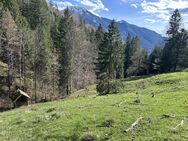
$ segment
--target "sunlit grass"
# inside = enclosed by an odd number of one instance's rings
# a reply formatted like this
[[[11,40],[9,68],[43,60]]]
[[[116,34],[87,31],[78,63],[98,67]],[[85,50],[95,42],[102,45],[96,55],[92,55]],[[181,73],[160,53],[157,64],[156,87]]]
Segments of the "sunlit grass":
[[[96,96],[95,86],[91,86],[84,90],[78,92],[74,95],[64,100],[40,104],[32,105],[18,109],[2,113],[0,113],[0,140],[5,141],[32,141],[49,140],[67,141],[71,140],[74,141],[79,140],[84,136],[90,135],[99,140],[122,141],[127,141],[133,139],[137,141],[152,141],[175,140],[179,141],[188,140],[188,121],[184,123],[184,126],[179,128],[176,133],[171,130],[185,118],[188,118],[188,72],[176,73],[159,75],[146,78],[140,78],[137,80],[124,81],[124,87],[119,94],[104,96]],[[143,116],[144,118],[139,127],[133,131],[126,133],[125,131],[139,116]],[[173,115],[177,118],[161,118],[163,114]],[[103,125],[105,121],[112,121],[112,126],[106,127]],[[135,103],[134,101],[139,98],[140,103]],[[153,92],[155,96],[152,98]]]

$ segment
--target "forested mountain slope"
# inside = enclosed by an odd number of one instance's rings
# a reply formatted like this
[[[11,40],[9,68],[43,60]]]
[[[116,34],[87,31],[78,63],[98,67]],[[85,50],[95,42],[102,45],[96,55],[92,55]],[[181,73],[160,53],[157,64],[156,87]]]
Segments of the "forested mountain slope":
[[[95,80],[94,65],[93,63],[96,55],[95,48],[96,46],[90,34],[93,29],[84,25],[83,22],[76,22],[71,16],[69,12],[67,12],[67,16],[62,14],[45,0],[0,0],[0,61],[8,65],[8,74],[6,74],[7,80],[7,90],[9,87],[9,93],[14,93],[16,85],[20,87],[24,87],[24,90],[31,96],[33,101],[38,102],[42,100],[51,100],[59,98],[62,98],[76,90],[83,88],[89,84],[93,84]],[[15,79],[19,79],[19,83],[15,84]],[[0,94],[3,95],[7,95],[6,91]]]

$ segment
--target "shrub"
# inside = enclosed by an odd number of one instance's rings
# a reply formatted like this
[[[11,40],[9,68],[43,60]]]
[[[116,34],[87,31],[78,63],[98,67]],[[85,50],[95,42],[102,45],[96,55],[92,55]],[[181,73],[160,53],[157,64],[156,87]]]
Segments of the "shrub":
[[[182,71],[183,72],[188,72],[188,68],[187,68]]]
[[[96,137],[92,135],[88,134],[86,135],[84,135],[81,139],[81,141],[96,141]]]
[[[108,119],[109,120],[106,120],[102,123],[102,127],[112,127],[114,122],[114,120]]]
[[[120,81],[111,81],[108,85],[106,82],[104,86],[98,86],[97,89],[100,89],[101,92],[100,95],[115,94],[119,93],[123,87],[123,83]]]

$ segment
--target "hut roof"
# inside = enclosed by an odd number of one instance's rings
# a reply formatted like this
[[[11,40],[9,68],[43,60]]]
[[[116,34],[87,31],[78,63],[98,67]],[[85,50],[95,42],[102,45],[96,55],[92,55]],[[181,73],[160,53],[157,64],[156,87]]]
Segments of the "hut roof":
[[[22,95],[30,99],[32,98],[26,93],[19,89],[16,91],[18,92]]]

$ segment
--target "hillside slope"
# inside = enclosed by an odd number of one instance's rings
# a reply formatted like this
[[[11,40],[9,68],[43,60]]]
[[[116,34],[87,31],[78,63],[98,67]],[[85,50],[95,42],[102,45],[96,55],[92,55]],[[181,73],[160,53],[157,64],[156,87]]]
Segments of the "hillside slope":
[[[140,39],[141,43],[141,47],[145,48],[146,50],[150,52],[155,47],[159,45],[161,46],[164,42],[164,38],[159,34],[154,31],[150,30],[146,28],[140,27],[133,24],[131,24],[125,21],[118,21],[117,24],[118,27],[122,36],[125,39],[129,33],[130,34],[133,36],[138,36]],[[74,7],[70,7],[70,9],[73,13],[82,18],[85,22],[85,23],[90,25],[96,28],[101,24],[106,31],[108,27],[112,20],[106,18],[100,17],[97,16],[93,14],[85,9],[81,8],[82,7],[72,6]]]
[[[33,105],[14,110],[8,112],[0,113],[0,140],[5,141],[23,141],[28,140],[38,141],[43,140],[52,141],[74,141],[79,140],[84,137],[94,136],[98,140],[121,141],[133,140],[138,141],[150,141],[173,140],[179,141],[188,140],[187,131],[188,133],[188,122],[186,122],[188,115],[188,72],[179,72],[181,73],[164,74],[146,78],[135,78],[135,80],[128,80],[124,82],[124,87],[122,90],[121,94],[104,96],[97,96],[93,86],[89,87],[85,90],[80,91],[76,93],[68,99],[47,103]],[[132,132],[125,132],[126,129],[130,127],[133,122],[141,116],[144,117],[139,126]],[[185,121],[183,127],[179,127],[176,131],[172,129],[184,119]],[[152,98],[151,94],[155,94],[156,95]],[[166,115],[172,115],[172,118],[171,118]]]

